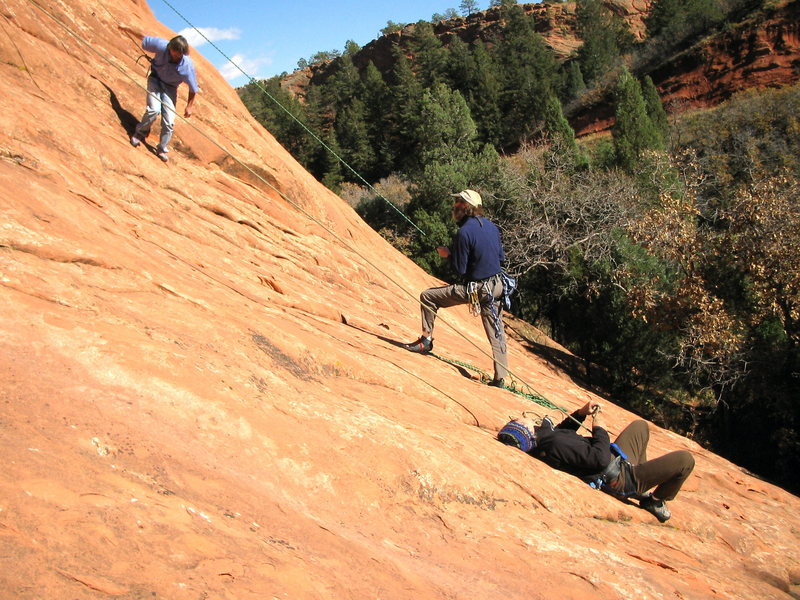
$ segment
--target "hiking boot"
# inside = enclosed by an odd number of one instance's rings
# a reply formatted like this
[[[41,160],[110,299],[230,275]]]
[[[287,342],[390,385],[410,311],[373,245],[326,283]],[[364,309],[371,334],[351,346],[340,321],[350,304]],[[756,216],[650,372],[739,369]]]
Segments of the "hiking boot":
[[[157,154],[158,158],[165,163],[168,162],[169,158],[167,153],[162,151],[158,151]]]
[[[654,515],[658,520],[659,522],[663,523],[670,519],[671,514],[664,500],[658,500],[650,496],[640,500],[640,507]]]
[[[502,378],[498,379],[494,379],[487,384],[490,386],[500,388],[504,388],[504,380],[505,379]]]
[[[142,139],[137,135],[135,134],[130,137],[130,144],[134,147],[138,147],[142,141]]]
[[[431,351],[433,347],[432,339],[423,336],[414,342],[408,344],[404,344],[402,347],[411,352],[420,353],[427,353]]]

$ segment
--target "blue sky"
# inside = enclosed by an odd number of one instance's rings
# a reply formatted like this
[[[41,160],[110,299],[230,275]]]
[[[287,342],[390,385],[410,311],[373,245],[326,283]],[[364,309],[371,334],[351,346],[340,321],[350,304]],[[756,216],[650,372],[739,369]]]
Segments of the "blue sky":
[[[412,23],[421,19],[430,20],[434,13],[444,14],[448,9],[459,10],[460,0],[405,0],[397,3],[384,0],[365,1],[347,0],[318,0],[267,2],[252,0],[147,0],[159,22],[186,36],[193,48],[214,64],[233,86],[243,86],[248,80],[213,47],[200,37],[187,23],[201,31],[250,76],[259,79],[294,71],[300,58],[310,59],[317,51],[343,50],[347,41],[351,39],[362,47],[380,35],[380,31],[390,20],[396,23]],[[489,0],[478,0],[478,10],[487,9]]]

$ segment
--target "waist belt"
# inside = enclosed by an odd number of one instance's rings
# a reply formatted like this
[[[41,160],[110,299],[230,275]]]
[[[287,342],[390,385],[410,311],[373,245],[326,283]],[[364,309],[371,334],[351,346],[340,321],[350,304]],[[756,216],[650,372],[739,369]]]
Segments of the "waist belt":
[[[624,455],[616,455],[602,472],[585,478],[591,487],[602,490],[621,497],[629,497],[637,495],[637,484],[633,472],[633,467]]]

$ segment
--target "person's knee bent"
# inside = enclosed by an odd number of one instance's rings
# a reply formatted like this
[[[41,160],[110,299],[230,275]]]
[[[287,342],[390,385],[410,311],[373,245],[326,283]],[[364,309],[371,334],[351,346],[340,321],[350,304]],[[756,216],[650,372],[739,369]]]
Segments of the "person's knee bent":
[[[693,471],[695,464],[694,456],[688,450],[681,450],[673,452],[676,456],[676,464],[678,464],[682,475],[687,476]]]

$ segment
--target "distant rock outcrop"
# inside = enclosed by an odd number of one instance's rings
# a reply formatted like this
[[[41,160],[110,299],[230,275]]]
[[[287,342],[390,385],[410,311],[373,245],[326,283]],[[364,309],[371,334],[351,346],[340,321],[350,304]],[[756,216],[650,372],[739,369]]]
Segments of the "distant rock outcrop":
[[[0,8],[0,457],[0,596],[4,599],[187,599],[497,598],[746,600],[800,598],[800,499],[748,473],[680,436],[652,427],[651,457],[676,448],[693,451],[698,464],[664,526],[632,504],[623,503],[494,440],[509,415],[543,408],[513,393],[484,386],[450,363],[405,352],[394,345],[418,334],[418,291],[435,282],[366,226],[346,204],[307,174],[248,113],[235,92],[203,57],[195,52],[202,91],[190,121],[178,119],[173,158],[165,165],[147,147],[131,148],[127,138],[145,103],[139,47],[116,29],[120,21],[169,37],[142,0],[5,0]],[[537,356],[537,342],[510,341],[513,375],[570,411],[594,397],[559,368]],[[436,351],[487,370],[490,364],[482,328],[464,307],[446,311],[436,331]],[[608,429],[617,433],[635,416],[604,400]]]
[[[667,111],[674,114],[690,110],[714,107],[727,100],[737,93],[750,89],[764,89],[796,84],[800,81],[800,0],[793,0],[785,4],[757,14],[744,23],[706,39],[665,61],[646,73],[653,79]],[[603,96],[571,113],[568,118],[578,137],[606,131],[614,124],[614,107],[610,97]]]

